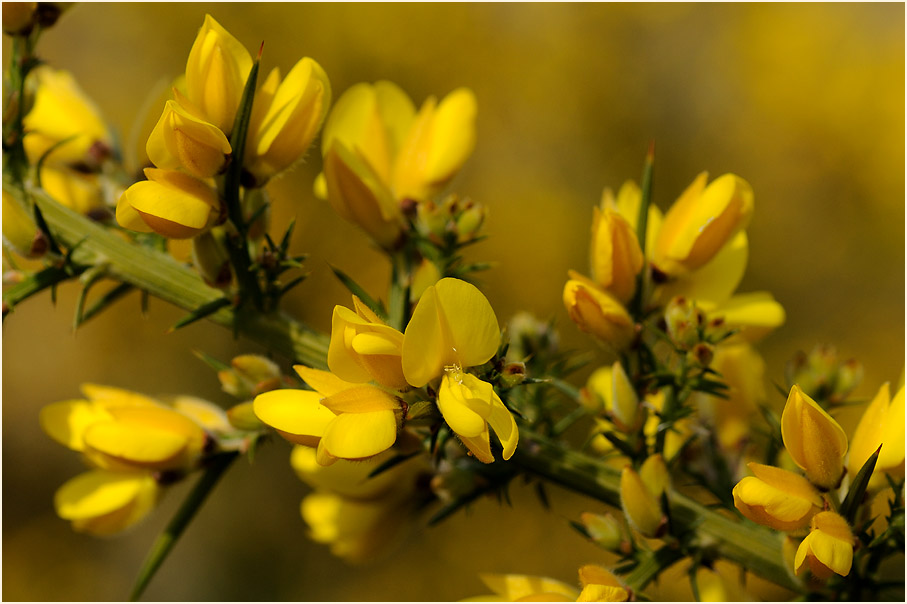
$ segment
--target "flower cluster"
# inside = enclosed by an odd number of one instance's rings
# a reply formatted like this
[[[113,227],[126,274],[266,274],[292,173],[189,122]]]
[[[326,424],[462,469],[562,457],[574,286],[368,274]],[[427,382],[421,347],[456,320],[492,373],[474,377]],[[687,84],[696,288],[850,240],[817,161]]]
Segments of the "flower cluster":
[[[628,600],[631,592],[608,570],[598,565],[588,564],[579,569],[580,590],[561,581],[545,577],[510,574],[494,574],[488,573],[480,575],[481,580],[494,593],[465,599],[461,601],[495,601],[516,602],[539,601],[614,602],[623,602]]]

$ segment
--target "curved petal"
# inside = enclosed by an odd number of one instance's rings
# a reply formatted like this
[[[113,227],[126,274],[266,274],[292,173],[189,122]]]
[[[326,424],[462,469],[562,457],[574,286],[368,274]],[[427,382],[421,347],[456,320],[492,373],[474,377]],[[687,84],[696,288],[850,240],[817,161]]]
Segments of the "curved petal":
[[[398,400],[383,390],[372,385],[360,385],[337,393],[321,399],[321,404],[337,414],[362,413],[386,410],[394,410],[400,408]]]
[[[483,364],[494,356],[500,344],[500,329],[494,312],[490,304],[480,290],[470,283],[455,278],[443,278],[434,285],[437,295],[438,303],[449,330],[450,342],[462,367],[470,367]]]
[[[336,418],[335,414],[320,403],[322,397],[319,393],[311,391],[283,389],[271,391],[258,395],[253,402],[253,409],[257,417],[263,422],[282,432],[294,435],[318,437],[322,436],[328,424]]]
[[[114,421],[93,424],[85,431],[84,442],[87,450],[95,451],[131,464],[164,466],[172,462],[187,449],[188,439],[185,435],[131,423]]]
[[[439,375],[446,364],[453,364],[456,360],[448,343],[448,338],[444,332],[444,325],[435,287],[428,287],[416,307],[409,322],[405,328],[402,358],[403,373],[408,383],[415,387],[421,387]]]
[[[120,473],[103,470],[93,470],[77,476],[63,484],[55,494],[54,503],[57,514],[62,518],[68,520],[84,520],[94,518],[115,512],[134,502],[144,491],[157,489],[154,480],[146,473]]]
[[[497,395],[493,394],[492,410],[488,418],[488,423],[495,433],[501,442],[503,450],[502,454],[503,460],[508,460],[513,454],[518,443],[519,433],[515,419]]]
[[[470,396],[470,392],[460,384],[451,378],[450,374],[446,374],[442,380],[438,396],[438,407],[445,421],[452,430],[462,437],[475,437],[487,432],[487,423],[485,417],[479,413],[466,403],[465,398]]]
[[[360,459],[373,456],[389,448],[396,440],[397,427],[394,412],[390,410],[382,410],[363,413],[345,413],[338,416],[326,428],[321,443],[330,454],[341,459]]]
[[[39,417],[40,424],[45,433],[59,443],[75,451],[82,451],[85,445],[83,438],[84,432],[92,425],[100,422],[109,421],[113,418],[102,406],[83,400],[72,400],[53,403],[42,408]]]

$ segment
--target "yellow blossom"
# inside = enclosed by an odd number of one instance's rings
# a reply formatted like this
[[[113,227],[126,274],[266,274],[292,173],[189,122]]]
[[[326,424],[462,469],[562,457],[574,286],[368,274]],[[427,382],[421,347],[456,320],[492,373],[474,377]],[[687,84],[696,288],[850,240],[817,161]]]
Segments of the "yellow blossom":
[[[235,117],[252,64],[251,56],[245,47],[216,21],[207,14],[190,51],[186,66],[185,79],[186,91],[189,101],[199,109],[202,117],[227,135],[231,132]]]
[[[116,215],[118,223],[125,228],[141,232],[155,232],[168,238],[183,239],[194,237],[213,225],[220,217],[220,202],[214,189],[204,182],[186,174],[175,171],[146,168],[144,172],[148,180],[133,184],[123,193],[117,204]]]
[[[844,471],[844,459],[848,445],[846,435],[838,423],[823,409],[795,384],[791,390],[781,417],[782,438],[786,449],[797,466],[804,470],[807,478],[816,486],[826,490],[834,488],[839,484]]]
[[[501,441],[504,459],[509,459],[516,447],[518,436],[516,422],[491,385],[463,371],[467,368],[483,364],[494,356],[500,343],[500,330],[493,310],[485,297],[475,286],[457,279],[445,278],[425,290],[405,331],[402,362],[404,375],[408,383],[419,388],[443,373],[438,398],[438,407],[450,427],[477,458],[486,463],[493,462],[489,440],[489,424]]]
[[[83,390],[89,400],[72,400],[54,403],[44,407],[40,414],[41,426],[50,437],[71,449],[82,453],[87,460],[97,468],[120,471],[155,470],[172,470],[185,471],[193,468],[200,458],[206,439],[205,432],[201,425],[186,415],[141,395],[120,389],[84,385]]]
[[[329,465],[337,459],[363,459],[371,457],[391,447],[396,442],[398,423],[395,412],[400,410],[400,402],[395,397],[375,386],[347,382],[328,372],[296,365],[296,372],[315,390],[280,389],[259,394],[253,401],[254,412],[261,421],[275,428],[281,436],[294,443],[317,448],[318,463]]]
[[[486,573],[480,574],[480,578],[487,587],[492,590],[493,594],[467,598],[460,601],[501,601],[520,602],[535,601],[622,602],[628,599],[629,593],[612,574],[601,566],[589,564],[579,568],[581,591],[570,585],[552,578],[514,574],[498,574]]]
[[[396,390],[405,390],[408,385],[403,373],[402,358],[404,335],[397,330],[387,325],[357,297],[353,296],[355,312],[345,307],[335,306],[332,319],[331,339],[328,354],[328,366],[333,373],[342,379],[351,382],[365,382],[373,380],[388,388]]]
[[[851,440],[848,464],[849,471],[855,476],[873,453],[881,446],[880,452],[874,471],[872,482],[874,488],[887,484],[883,477],[883,473],[890,473],[897,477],[904,476],[905,446],[905,390],[902,384],[894,396],[890,397],[890,388],[887,381],[866,408]]]
[[[98,536],[105,536],[117,533],[142,520],[153,508],[158,498],[159,487],[149,473],[119,472],[104,470],[93,470],[74,477],[59,488],[55,494],[54,503],[58,516],[71,522],[74,530]]]
[[[183,169],[189,174],[200,179],[211,177],[224,169],[232,148],[224,133],[216,126],[206,121],[190,109],[173,100],[168,100],[165,105],[164,111],[148,139],[146,146],[147,155],[157,168],[171,170]]]
[[[316,181],[316,193],[329,201],[341,217],[360,226],[383,248],[395,247],[404,227],[400,204],[403,200],[427,201],[447,184],[472,152],[475,136],[474,129],[476,102],[472,92],[461,88],[449,94],[439,105],[434,98],[428,99],[418,113],[407,94],[391,82],[381,81],[374,84],[361,83],[350,88],[339,98],[326,122],[322,139],[325,172]]]
[[[72,169],[63,164],[42,165],[41,172],[41,186],[54,200],[80,214],[87,215],[99,211],[106,212],[102,188],[99,175],[94,173],[87,173]]]
[[[848,576],[852,564],[854,540],[851,530],[845,519],[834,512],[827,511],[816,514],[812,520],[810,533],[801,543],[797,551],[794,562],[795,573],[799,575],[807,567],[814,576],[820,579],[827,579],[836,573],[842,576]]]
[[[736,175],[726,174],[716,179],[706,187],[707,173],[700,174],[681,195],[666,214],[657,238],[654,253],[654,262],[659,270],[669,275],[677,275],[698,269],[708,262],[739,232],[746,226],[752,214],[754,205],[752,189],[748,183]]]
[[[632,342],[635,332],[633,320],[619,301],[611,295],[601,290],[586,278],[571,271],[570,275],[571,279],[566,283],[563,294],[564,303],[570,317],[581,330],[591,334],[606,347],[614,351],[622,351]]]
[[[636,288],[636,279],[643,266],[643,256],[635,233],[627,220],[614,210],[594,208],[590,252],[591,277],[601,288],[610,293],[621,302],[625,304],[632,298]]]
[[[621,474],[620,481],[620,492],[621,506],[627,519],[634,528],[642,534],[648,537],[656,537],[664,525],[665,519],[661,508],[660,497],[666,485],[662,481],[662,473],[653,466],[645,473],[659,479],[648,484],[643,477],[629,466],[625,466]]]
[[[782,469],[756,463],[747,464],[755,476],[743,478],[733,489],[735,507],[746,517],[760,524],[784,531],[792,531],[804,527],[815,514],[822,510],[823,500],[818,491],[803,477]]]
[[[611,413],[617,427],[623,432],[630,433],[638,429],[643,419],[643,410],[635,390],[620,361],[616,361],[612,366],[611,379]]]
[[[628,180],[620,188],[616,196],[610,188],[606,187],[603,192],[600,205],[602,210],[610,209],[618,213],[629,224],[631,232],[636,233],[641,202],[641,190],[635,182]],[[646,223],[646,243],[645,256],[651,259],[657,234],[660,229],[663,218],[662,212],[654,204],[650,204]]]
[[[26,134],[23,141],[30,163],[35,164],[52,147],[63,141],[48,157],[47,162],[77,164],[91,159],[90,154],[93,147],[98,151],[98,146],[108,150],[112,145],[111,137],[97,107],[87,98],[70,73],[45,66],[39,66],[30,73],[37,83],[33,107],[22,121]]]
[[[307,57],[300,60],[281,81],[278,68],[271,71],[255,98],[244,158],[244,167],[252,175],[257,186],[261,186],[272,177],[288,168],[301,158],[311,144],[326,116],[331,100],[331,88],[327,75],[318,63]]]

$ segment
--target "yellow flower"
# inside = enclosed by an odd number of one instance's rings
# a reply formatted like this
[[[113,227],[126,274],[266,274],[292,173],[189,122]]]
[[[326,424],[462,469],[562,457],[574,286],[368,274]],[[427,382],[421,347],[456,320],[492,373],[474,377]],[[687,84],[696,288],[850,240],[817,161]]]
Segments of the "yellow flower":
[[[659,270],[669,275],[683,274],[698,269],[708,262],[739,232],[746,226],[752,214],[754,205],[752,189],[748,183],[736,175],[726,174],[716,179],[706,187],[707,174],[703,171],[681,195],[666,214],[657,238],[654,253],[654,262]]]
[[[632,227],[619,213],[603,205],[602,209],[594,208],[590,252],[591,277],[601,288],[610,293],[621,302],[625,304],[632,298],[636,288],[636,278],[643,266],[643,255]]]
[[[621,506],[625,515],[632,526],[642,534],[648,537],[654,537],[658,535],[665,525],[665,518],[661,508],[660,497],[667,487],[668,476],[664,462],[660,455],[654,455],[647,459],[638,473],[628,465],[622,470],[620,481],[620,490]]]
[[[231,132],[235,117],[252,64],[252,57],[244,46],[209,15],[206,14],[204,22],[190,51],[186,68],[186,90],[188,98],[194,106],[198,108],[205,119],[227,135]]]
[[[331,545],[331,553],[352,562],[362,562],[377,555],[394,545],[414,517],[419,501],[415,494],[420,476],[425,470],[424,457],[418,456],[398,464],[372,477],[368,475],[393,456],[389,450],[368,460],[357,462],[339,460],[328,468],[319,464],[314,449],[297,445],[291,454],[291,465],[302,480],[315,488],[315,492],[304,498],[301,505],[301,513],[310,530],[310,535],[315,541]]]
[[[566,283],[563,294],[564,303],[570,317],[581,330],[591,334],[606,347],[616,352],[623,350],[632,342],[635,332],[633,320],[618,300],[608,293],[601,290],[586,278],[570,270],[570,280]]]
[[[106,126],[93,102],[86,97],[71,74],[63,70],[56,70],[46,66],[40,66],[31,72],[37,83],[33,107],[23,120],[26,135],[23,141],[30,163],[35,164],[51,147],[66,140],[48,156],[47,161],[58,163],[79,164],[93,159],[91,155],[112,146],[111,138]]]
[[[367,459],[391,447],[396,440],[398,424],[396,413],[400,408],[400,402],[394,396],[375,386],[349,383],[328,372],[296,365],[297,372],[315,391],[288,389],[274,390],[260,394],[253,401],[254,412],[261,421],[275,428],[281,436],[294,443],[317,448],[317,459],[320,464],[329,465],[337,459]]]
[[[609,209],[618,213],[628,224],[632,233],[636,234],[639,216],[639,210],[641,203],[641,190],[632,180],[628,180],[619,189],[616,197],[611,189],[606,187],[603,192],[601,200],[602,211]],[[650,203],[647,219],[645,256],[651,259],[657,234],[660,229],[663,218],[662,213],[656,205]]]
[[[278,68],[274,68],[256,94],[244,157],[245,169],[253,175],[255,184],[261,186],[272,177],[288,168],[301,158],[311,144],[326,116],[331,100],[331,88],[327,75],[318,63],[307,57],[300,60],[281,82]]]
[[[635,390],[620,361],[616,361],[612,366],[611,379],[611,413],[617,427],[623,432],[630,433],[638,429],[643,419],[643,410]]]
[[[581,522],[585,530],[591,539],[605,550],[617,552],[624,538],[623,535],[620,522],[611,514],[600,515],[587,512],[583,512],[580,516]]]
[[[71,449],[82,453],[87,460],[97,468],[117,471],[164,470],[186,471],[193,468],[200,458],[207,437],[202,426],[188,416],[141,395],[120,389],[85,384],[82,388],[89,400],[71,400],[46,405],[40,412],[40,425],[50,437]]]
[[[408,383],[419,388],[443,373],[438,399],[438,407],[450,427],[477,458],[486,463],[493,462],[489,441],[489,423],[502,442],[504,459],[510,458],[517,444],[518,430],[514,419],[491,385],[464,371],[465,368],[481,365],[493,357],[500,343],[500,330],[493,310],[485,297],[475,286],[457,279],[445,278],[425,290],[405,330],[402,361],[404,375]]]
[[[629,593],[612,574],[601,566],[589,564],[579,568],[579,575],[582,591],[561,581],[545,577],[513,574],[498,574],[486,573],[480,574],[480,578],[487,587],[492,590],[493,594],[467,598],[460,601],[501,601],[520,602],[535,601],[622,602],[628,599]]]
[[[98,536],[105,536],[117,533],[142,520],[155,506],[159,493],[159,486],[149,473],[119,472],[104,470],[92,470],[69,480],[57,490],[53,502],[58,516],[71,522],[74,530]]]
[[[439,192],[456,173],[471,153],[475,137],[474,128],[476,105],[474,94],[466,89],[454,90],[438,105],[434,98],[428,99],[417,115],[410,97],[392,82],[381,81],[374,84],[360,83],[347,90],[338,100],[325,125],[322,141],[324,172],[317,180],[315,189],[319,197],[326,198],[341,217],[361,227],[381,246],[390,249],[397,243],[404,227],[404,221],[399,204],[404,200],[426,201]]]
[[[703,300],[698,304],[706,313],[707,320],[722,319],[727,327],[738,331],[733,338],[737,341],[755,342],[785,322],[786,316],[784,309],[772,296],[769,292],[752,292],[744,294],[737,294],[717,304],[711,303],[707,300]]]
[[[755,476],[743,478],[733,489],[735,507],[746,517],[760,524],[784,531],[793,531],[804,527],[814,515],[822,510],[823,500],[820,494],[807,480],[800,476],[782,469],[751,462],[748,466]]]
[[[211,177],[222,171],[232,150],[231,146],[221,129],[206,121],[189,108],[174,100],[168,100],[161,116],[148,139],[146,146],[147,155],[157,168],[169,170],[183,169],[189,174],[200,179]]]
[[[341,379],[351,382],[365,382],[373,380],[390,389],[403,390],[409,387],[403,374],[402,357],[404,335],[397,330],[387,325],[357,297],[353,295],[354,311],[338,305],[333,310],[331,338],[328,354],[328,365],[331,371]]]
[[[797,466],[805,471],[807,479],[821,489],[827,490],[837,487],[843,474],[844,468],[843,460],[848,446],[846,435],[838,423],[795,384],[791,390],[782,414],[781,422],[782,438],[786,449]]]
[[[146,168],[144,172],[148,180],[133,184],[124,192],[117,203],[116,218],[121,226],[138,232],[155,232],[168,238],[184,239],[196,236],[212,226],[220,217],[220,202],[214,189],[204,182],[186,174],[177,171]]]
[[[106,213],[101,181],[98,174],[82,172],[68,167],[64,164],[42,165],[41,174],[41,186],[54,200],[80,214],[89,215],[96,211]]]
[[[845,519],[834,512],[826,511],[814,515],[811,524],[811,532],[801,543],[797,551],[794,562],[795,573],[799,575],[807,567],[814,576],[820,579],[829,579],[834,573],[846,577],[849,573],[852,565],[854,538],[850,528]]]
[[[2,233],[4,245],[11,247],[17,253],[26,257],[40,257],[47,249],[48,241],[39,230],[33,218],[15,198],[12,194],[3,189],[2,194]]]
[[[887,381],[866,408],[851,440],[848,467],[854,476],[881,444],[881,450],[873,473],[872,486],[877,487],[887,484],[883,477],[883,473],[888,472],[896,477],[904,475],[905,447],[905,390],[903,384],[892,399]]]

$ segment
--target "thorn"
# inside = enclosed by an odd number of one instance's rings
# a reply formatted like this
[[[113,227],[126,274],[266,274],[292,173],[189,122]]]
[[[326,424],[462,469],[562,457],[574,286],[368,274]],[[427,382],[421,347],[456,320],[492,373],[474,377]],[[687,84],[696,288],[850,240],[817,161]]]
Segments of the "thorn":
[[[259,49],[258,54],[256,58],[257,61],[260,61],[263,53],[264,40],[262,42]]]
[[[650,140],[645,160],[648,163],[654,163],[655,147],[655,140]]]

